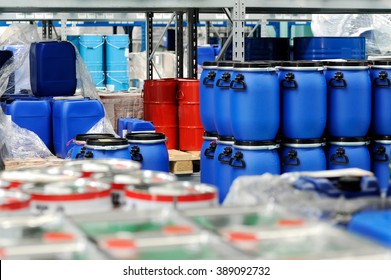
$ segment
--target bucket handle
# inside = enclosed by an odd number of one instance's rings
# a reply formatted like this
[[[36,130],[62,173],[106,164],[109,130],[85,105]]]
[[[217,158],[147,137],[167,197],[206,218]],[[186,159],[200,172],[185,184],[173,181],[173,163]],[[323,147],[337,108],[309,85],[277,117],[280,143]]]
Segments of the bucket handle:
[[[108,45],[109,45],[117,49],[124,49],[127,47],[122,47],[114,45],[108,42],[107,39],[105,39],[107,44]],[[129,45],[130,41],[128,40],[127,44]]]
[[[246,164],[244,160],[243,161],[243,156],[242,152],[239,151],[235,153],[234,157],[231,158],[229,162],[229,165],[234,168],[241,169],[245,168],[246,166]],[[238,162],[240,163],[239,165],[235,165],[234,162]]]
[[[208,86],[213,86],[216,75],[216,73],[214,71],[210,71],[207,76],[207,78],[206,76],[203,80],[203,85]],[[213,83],[208,83],[208,81],[210,81]]]
[[[137,146],[132,146],[131,150],[130,151],[131,160],[139,162],[142,162],[143,161],[143,157],[141,153],[140,152],[140,148]]]
[[[374,86],[377,87],[381,87],[385,88],[386,87],[390,87],[391,85],[391,83],[389,79],[388,78],[388,73],[385,71],[380,71],[378,75],[378,78],[375,78],[373,81]],[[380,80],[381,81],[387,80],[387,84],[380,84],[376,82]]]
[[[223,73],[221,78],[217,80],[216,85],[217,87],[222,88],[228,88],[230,87],[229,83],[228,85],[220,85],[222,80],[223,81],[224,81],[228,83],[230,82],[231,74],[228,72],[224,72],[226,73]]]
[[[94,49],[98,48],[104,44],[104,42],[101,43],[96,46],[92,47],[87,46],[79,42],[79,44],[85,48],[90,49]]]
[[[280,86],[283,88],[297,88],[298,86],[297,82],[296,82],[294,73],[290,72],[286,74],[284,79],[282,81],[281,79]]]
[[[220,153],[218,157],[218,161],[219,161],[224,164],[229,164],[232,153],[232,148],[230,147],[225,147],[222,153]],[[227,157],[230,159],[227,160],[222,158]]]
[[[331,163],[335,164],[344,165],[349,163],[349,159],[348,156],[345,155],[345,150],[342,148],[338,148],[335,155],[334,153],[331,157]],[[336,158],[342,158],[345,160],[343,161],[337,161]]]
[[[112,80],[118,83],[123,84],[128,84],[125,82],[123,82],[116,79],[110,76],[111,75],[106,72],[107,77],[108,77]]]
[[[381,146],[378,146],[373,156],[374,156],[374,161],[383,162],[387,162],[389,161],[389,157],[387,153],[386,154],[386,149],[383,145],[379,145]],[[384,158],[379,158],[382,157]]]
[[[230,84],[230,88],[234,90],[246,90],[247,86],[245,82],[244,81],[244,75],[242,74],[237,74],[234,80],[232,80]],[[234,87],[234,84],[239,84],[242,86],[240,87]]]
[[[209,146],[209,148],[207,148],[204,152],[204,156],[209,159],[213,159],[214,157],[215,150],[217,146],[216,142],[211,142]]]
[[[297,151],[292,149],[293,150],[288,151],[288,155],[283,158],[282,165],[287,166],[300,166],[301,163],[299,158],[297,156]],[[290,163],[290,161],[295,161],[294,163]]]
[[[337,72],[334,74],[334,78],[330,79],[329,84],[328,82],[329,87],[336,88],[346,88],[347,86],[346,79],[345,81],[344,76],[342,72]],[[341,82],[342,82],[342,85],[337,85],[332,81]]]

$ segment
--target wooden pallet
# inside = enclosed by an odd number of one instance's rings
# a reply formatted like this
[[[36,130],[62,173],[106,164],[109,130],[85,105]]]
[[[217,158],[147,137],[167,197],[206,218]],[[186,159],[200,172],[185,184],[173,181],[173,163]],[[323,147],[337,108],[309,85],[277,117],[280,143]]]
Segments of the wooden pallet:
[[[8,170],[12,170],[24,168],[36,168],[52,166],[57,166],[61,165],[64,161],[64,159],[61,159],[53,156],[53,157],[46,158],[44,159],[40,158],[28,159],[19,159],[5,160],[5,169]]]
[[[170,172],[174,174],[191,174],[199,171],[200,153],[199,151],[189,151],[185,152],[177,150],[169,150]]]

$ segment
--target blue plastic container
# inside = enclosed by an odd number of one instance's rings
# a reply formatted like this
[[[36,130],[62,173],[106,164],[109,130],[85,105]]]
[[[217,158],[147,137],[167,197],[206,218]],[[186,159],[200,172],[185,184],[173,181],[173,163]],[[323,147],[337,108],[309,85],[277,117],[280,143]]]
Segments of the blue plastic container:
[[[260,175],[267,173],[278,175],[280,174],[280,162],[278,152],[277,150],[278,146],[272,141],[235,141],[234,148],[229,164],[232,168],[232,174],[231,178],[232,182],[237,178],[241,176]]]
[[[127,91],[129,88],[129,77],[128,72],[124,71],[109,71],[107,72],[106,73],[106,86],[109,91]]]
[[[128,133],[126,137],[130,145],[129,147],[132,160],[140,162],[143,170],[151,170],[158,171],[169,172],[169,160],[168,151],[166,145],[165,146],[166,138],[163,133]]]
[[[372,66],[371,65],[370,75],[372,83],[372,102],[373,104],[372,109],[371,132],[375,135],[385,135],[383,136],[391,135],[391,84],[390,80],[391,74],[391,60],[380,60],[371,62]]]
[[[382,193],[387,193],[390,185],[390,169],[389,164],[390,166],[391,150],[391,136],[379,136],[374,138],[371,147],[371,169],[378,181]]]
[[[214,160],[215,152],[217,144],[217,134],[205,132],[203,138],[204,140],[201,148],[200,157],[200,179],[201,183],[209,184],[214,185],[215,173],[214,174],[215,165]]]
[[[230,114],[227,126],[231,124],[233,135],[236,141],[242,140],[251,141],[273,140],[276,136],[279,128],[280,118],[280,97],[278,81],[278,77],[273,67],[269,63],[257,62],[235,63],[231,79],[229,95],[229,111],[219,111],[221,115]]]
[[[294,60],[316,60],[339,59],[365,59],[365,37],[294,37],[294,46],[293,50],[294,54]]]
[[[80,54],[89,71],[103,71],[104,60],[103,53],[104,43],[104,39],[102,35],[80,35],[79,43],[80,47]]]
[[[214,112],[215,104],[214,106],[215,94],[214,88],[217,66],[217,62],[211,61],[207,61],[209,62],[204,62],[202,68],[203,68],[200,79],[200,115],[202,124],[205,131],[213,133],[216,133],[217,131],[214,118]]]
[[[97,139],[87,139],[85,146],[84,144],[85,151],[83,148],[81,159],[125,159],[130,160],[131,156],[129,152],[129,145],[127,139],[123,138],[101,138]]]
[[[105,75],[104,71],[90,71],[91,76],[95,87],[104,87],[105,85]]]
[[[280,156],[281,166],[281,173],[289,172],[312,171],[317,171],[326,170],[327,166],[325,153],[323,148],[325,144],[325,139],[286,139],[282,144]]]
[[[218,62],[216,73],[214,88],[214,107],[213,112],[215,124],[217,131],[219,136],[228,137],[232,137],[233,133],[231,123],[231,119],[232,115],[230,111],[230,85],[232,78],[233,66],[233,62],[226,61]]]
[[[46,42],[32,43],[30,49],[30,74],[31,90],[35,96],[70,96],[74,94],[77,86],[76,73],[76,56],[74,47],[70,42],[64,41],[44,41]]]
[[[97,100],[82,99],[78,100],[55,100],[52,102],[53,124],[53,134],[54,150],[57,157],[65,158],[70,148],[70,144],[76,135],[86,133],[99,121],[104,117],[104,109],[102,103]]]
[[[52,111],[50,101],[46,99],[41,99],[27,98],[25,99],[17,99],[6,105],[6,114],[11,116],[12,120],[16,124],[21,127],[29,130],[33,132],[38,135],[44,144],[51,150],[53,144],[52,131]]]
[[[155,132],[155,128],[151,121],[140,120],[136,118],[119,118],[117,121],[117,134],[121,136],[122,137],[126,137],[127,132],[128,133],[137,133],[146,132],[150,133],[151,132]]]
[[[348,61],[346,62],[328,62],[325,74],[328,87],[328,101],[327,124],[328,135],[335,137],[362,137],[366,136],[370,126],[371,120],[371,83],[369,73],[368,61]]]
[[[67,35],[67,41],[71,42],[80,53],[80,46],[79,41],[80,35]]]
[[[232,168],[228,165],[232,156],[234,140],[232,137],[223,137],[219,136],[217,142],[216,140],[217,145],[215,149],[213,161],[214,165],[214,185],[218,188],[219,204],[223,202],[228,192],[232,182],[231,176],[232,172]]]
[[[359,168],[370,171],[371,169],[371,165],[370,154],[367,145],[369,144],[364,137],[350,138],[345,138],[341,137],[341,138],[330,139],[329,146],[327,152],[327,159],[328,169],[333,170],[337,169],[350,168]]]
[[[326,126],[327,116],[327,88],[325,76],[324,77],[322,64],[318,62],[304,61],[294,62],[296,61],[282,63],[279,69],[279,79],[281,94],[281,130],[283,137],[293,139],[312,139],[322,137]]]
[[[88,139],[101,139],[112,138],[116,137],[112,134],[105,134],[101,133],[103,134],[80,134],[76,135],[75,139],[74,139],[72,144],[70,144],[70,149],[68,153],[68,157],[72,159],[72,160],[85,158],[84,157],[85,151],[86,148],[84,147]]]
[[[213,46],[211,45],[204,45],[202,46],[198,46],[197,49],[197,64],[199,65],[203,65],[203,63],[207,61],[211,61],[215,60],[215,51]]]
[[[106,71],[128,71],[128,64],[129,42],[129,37],[126,33],[125,35],[105,35],[106,45],[105,51],[106,57]]]

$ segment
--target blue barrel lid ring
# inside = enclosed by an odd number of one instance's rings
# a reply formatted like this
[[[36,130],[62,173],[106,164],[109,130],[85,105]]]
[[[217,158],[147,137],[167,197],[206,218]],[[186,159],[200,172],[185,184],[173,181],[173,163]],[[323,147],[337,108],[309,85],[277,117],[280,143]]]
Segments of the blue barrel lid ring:
[[[283,147],[284,146],[295,148],[312,148],[321,147],[326,145],[326,139],[324,138],[319,138],[317,139],[284,139],[282,143]]]
[[[270,140],[266,141],[235,141],[233,147],[236,148],[246,150],[273,150],[278,148],[280,146],[273,141],[268,141]]]
[[[127,141],[130,143],[150,144],[162,143],[166,142],[167,139],[163,133],[128,133],[126,136]]]
[[[329,139],[329,144],[345,146],[358,146],[367,145],[370,143],[366,137],[335,137]]]

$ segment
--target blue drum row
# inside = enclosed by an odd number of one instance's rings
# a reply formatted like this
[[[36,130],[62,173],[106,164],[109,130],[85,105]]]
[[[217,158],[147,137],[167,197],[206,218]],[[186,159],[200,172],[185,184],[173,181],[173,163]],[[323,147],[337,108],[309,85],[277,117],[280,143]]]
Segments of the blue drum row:
[[[370,143],[367,138],[361,137],[350,138],[342,137],[328,139],[327,144],[325,139],[308,139],[300,140],[294,139],[286,140],[279,145],[272,141],[247,141],[235,140],[231,137],[222,137],[212,133],[205,133],[201,154],[201,182],[217,185],[219,192],[219,199],[221,203],[227,194],[233,181],[239,176],[258,175],[266,173],[277,174],[289,172],[332,170],[346,168],[360,168],[368,171],[372,170],[377,178],[382,191],[387,191],[389,184],[389,166],[391,154],[391,137],[387,136],[374,138]]]
[[[76,136],[73,142],[69,153],[69,157],[74,160],[91,159],[107,159],[111,158],[126,159],[140,162],[143,170],[151,170],[167,172],[169,171],[169,160],[167,147],[165,146],[166,139],[165,135],[161,133],[128,133],[125,138],[114,138],[114,135],[110,134],[81,134]]]
[[[391,135],[391,83],[388,77],[391,70],[391,61],[373,61],[370,68],[368,61],[335,61],[325,62],[303,61],[271,62],[255,62],[235,63],[228,61],[204,63],[200,81],[200,101],[201,119],[205,131],[242,141],[262,141],[275,139],[278,135],[284,138],[299,139],[309,139],[320,138],[326,135],[330,137],[365,137],[370,130],[370,135]]]

